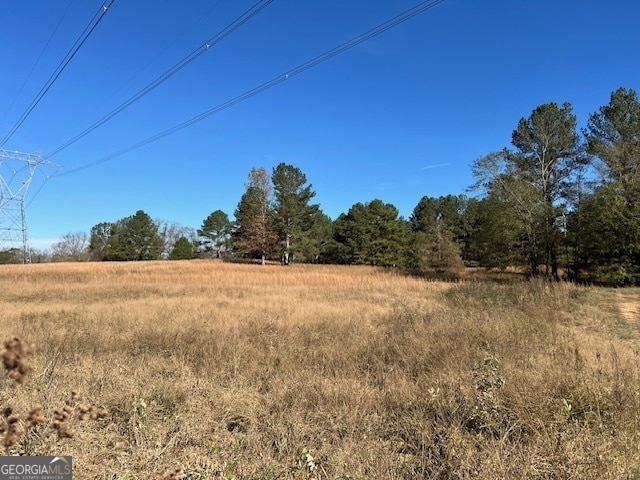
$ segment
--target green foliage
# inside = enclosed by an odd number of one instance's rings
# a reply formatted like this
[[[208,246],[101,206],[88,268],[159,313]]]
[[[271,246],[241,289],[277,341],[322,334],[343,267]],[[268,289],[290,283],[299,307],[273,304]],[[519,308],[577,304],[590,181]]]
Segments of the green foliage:
[[[599,112],[591,114],[585,134],[589,153],[595,155],[603,162],[607,179],[619,183],[628,195],[632,190],[637,196],[637,191],[640,187],[640,105],[635,90],[621,88],[612,93],[609,104],[600,108]]]
[[[617,285],[640,284],[640,208],[640,204],[629,201],[620,183],[611,181],[599,187],[594,194],[585,201],[581,211],[581,222],[577,225],[573,233],[578,236],[579,242],[581,267],[585,269],[588,276],[592,281]]]
[[[560,219],[564,213],[571,191],[568,187],[577,170],[586,165],[587,159],[582,153],[582,149],[576,129],[577,120],[568,102],[559,107],[556,103],[546,103],[534,109],[530,116],[520,120],[512,135],[512,143],[516,150],[496,152],[477,160],[474,164],[473,171],[479,182],[475,185],[484,187],[490,195],[498,190],[495,205],[503,207],[502,219],[511,218],[514,226],[523,228],[518,234],[520,241],[520,257],[526,257],[532,274],[539,274],[539,265],[544,265],[544,275],[558,277],[558,253],[561,236]],[[508,236],[510,232],[495,232],[499,236]]]
[[[160,258],[163,250],[163,241],[158,231],[158,226],[144,211],[139,210],[132,216],[124,218],[114,223],[102,222],[91,229],[89,248],[93,260],[126,261],[156,260]]]
[[[530,115],[520,119],[512,133],[512,147],[478,158],[471,168],[477,181],[473,188],[482,192],[476,198],[454,195],[421,198],[406,222],[395,207],[380,200],[355,204],[334,222],[312,201],[316,194],[300,168],[280,162],[270,174],[263,168],[252,168],[232,224],[221,209],[210,213],[196,233],[207,252],[219,256],[224,250],[246,258],[285,258],[298,261],[401,266],[424,271],[457,272],[464,264],[491,267],[527,266],[530,274],[558,278],[561,266],[569,278],[619,285],[640,284],[640,103],[634,90],[621,88],[613,92],[609,104],[590,115],[583,141],[576,129],[577,121],[570,104],[545,103],[533,109]],[[139,260],[182,257],[193,253],[184,241],[194,244],[195,234],[174,224],[152,220],[142,211],[113,223],[103,222],[91,228],[88,249],[91,260]],[[53,258],[84,258],[80,232],[55,246]],[[2,252],[0,262],[18,261],[13,252]],[[594,173],[596,166],[601,175],[597,183]]]
[[[311,237],[313,233],[321,233],[322,229],[313,230],[315,222],[322,220],[319,205],[309,203],[315,194],[302,171],[298,168],[281,162],[273,171],[272,178],[275,199],[274,208],[273,227],[279,238],[281,248],[291,260],[297,256],[311,258],[317,257],[319,253],[318,243],[313,241]]]
[[[214,252],[218,258],[222,251],[230,247],[229,241],[232,228],[231,223],[227,214],[221,210],[217,210],[213,212],[204,220],[200,229],[198,229],[197,233],[201,240],[201,243],[204,247],[206,252]]]
[[[90,232],[89,247],[90,256],[91,260],[98,261],[105,260],[106,258],[109,241],[114,232],[115,224],[108,222],[101,222],[91,228]]]
[[[433,230],[428,232],[419,231],[412,234],[408,249],[409,261],[409,266],[419,271],[425,272],[434,271],[440,273],[458,274],[464,267],[461,257],[461,250],[460,245],[448,230],[438,231],[440,225],[436,224]]]
[[[195,249],[193,243],[186,237],[182,236],[176,241],[172,250],[169,256],[169,260],[187,260],[195,258]]]
[[[621,88],[612,93],[610,103],[591,115],[585,133],[589,152],[599,158],[602,163],[605,183],[598,188],[593,195],[587,198],[575,223],[579,230],[577,245],[580,250],[580,259],[590,278],[595,281],[616,284],[640,284],[640,104],[635,91]]]
[[[533,187],[537,193],[535,200],[537,215],[531,217],[532,221],[529,226],[529,232],[532,236],[529,245],[530,250],[535,246],[539,248],[546,275],[558,276],[559,218],[563,214],[567,193],[566,186],[574,171],[587,161],[581,153],[581,147],[576,128],[577,120],[569,103],[564,103],[561,108],[553,102],[536,107],[528,119],[521,119],[512,136],[512,142],[518,151],[508,153],[507,158],[515,176]],[[537,263],[530,262],[533,274],[537,273]]]
[[[389,266],[401,266],[405,264],[406,258],[406,244],[410,230],[407,223],[398,217],[398,210],[392,204],[386,204],[378,198],[368,203],[358,203],[351,207],[348,214],[339,216],[334,225],[334,238],[343,248],[338,248],[340,257],[336,259],[344,263]]]
[[[12,248],[4,251],[0,251],[0,264],[16,264],[23,263],[23,254],[22,250],[16,248]]]
[[[516,148],[516,152],[509,152],[508,157],[519,177],[537,186],[540,190],[541,196],[551,204],[562,196],[563,180],[567,178],[574,166],[575,162],[579,160],[580,144],[579,136],[576,130],[577,118],[573,113],[571,104],[565,102],[561,107],[552,102],[536,107],[529,117],[520,120],[516,129],[512,134],[512,143]]]
[[[333,221],[329,217],[319,210],[312,214],[313,217],[309,228],[299,240],[299,246],[298,250],[303,260],[312,263],[326,262],[333,240]]]
[[[161,258],[168,259],[178,239],[183,236],[187,238],[193,245],[197,245],[196,232],[193,228],[183,226],[176,222],[159,219],[154,219],[154,222],[158,228],[158,232],[162,240],[163,246]]]
[[[466,203],[463,215],[463,224],[465,229],[465,233],[462,241],[461,256],[465,263],[470,266],[479,266],[481,262],[481,253],[482,249],[479,243],[477,233],[482,224],[481,219],[481,205],[483,201],[473,197],[466,199]]]
[[[463,239],[467,231],[464,214],[468,201],[466,197],[462,195],[447,195],[436,198],[427,196],[422,197],[410,216],[409,221],[414,232],[420,231],[427,232],[432,229],[436,223],[444,224],[449,231],[458,239]]]
[[[409,220],[412,229],[414,233],[410,241],[411,245],[409,250],[410,264],[413,268],[423,271],[432,270],[439,272],[456,272],[462,269],[461,246],[465,240],[468,232],[464,214],[467,202],[464,196],[447,195],[439,198],[424,196],[415,208]]]
[[[474,254],[482,267],[506,267],[510,265],[529,265],[532,272],[536,269],[541,260],[541,252],[538,241],[540,234],[539,229],[542,222],[542,216],[537,199],[537,191],[528,183],[508,175],[497,175],[492,181],[490,191],[475,207],[475,223],[473,233]]]
[[[108,260],[126,261],[132,261],[155,260],[159,259],[163,249],[163,242],[158,232],[158,228],[151,218],[143,210],[138,210],[133,216],[127,217],[117,222],[115,230],[115,235],[111,236],[107,257]]]

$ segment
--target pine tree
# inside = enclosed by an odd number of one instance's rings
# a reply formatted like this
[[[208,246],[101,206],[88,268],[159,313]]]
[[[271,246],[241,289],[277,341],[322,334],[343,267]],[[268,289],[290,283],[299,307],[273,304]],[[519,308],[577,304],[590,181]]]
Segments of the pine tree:
[[[160,258],[163,248],[163,241],[158,231],[158,227],[149,216],[144,211],[139,210],[132,216],[124,218],[112,225],[105,256],[105,260],[124,261],[132,261],[155,260]]]
[[[603,176],[601,185],[583,203],[577,236],[586,269],[594,281],[618,284],[640,284],[640,103],[634,90],[621,88],[612,93],[610,103],[591,115],[585,132],[588,152],[598,158]]]
[[[404,266],[406,258],[406,243],[410,230],[407,223],[398,216],[399,212],[396,207],[390,204],[386,204],[378,199],[365,203],[357,203],[350,208],[347,214],[340,215],[334,224],[334,239],[341,246],[336,248],[339,260],[345,263],[387,266]]]
[[[181,236],[175,243],[171,252],[169,256],[169,260],[187,260],[195,258],[194,246],[192,242],[185,236]]]
[[[307,254],[311,257],[312,253],[303,251],[305,246],[310,246],[308,240],[318,216],[320,206],[309,203],[315,194],[302,171],[298,168],[281,162],[273,171],[272,179],[275,199],[274,206],[274,230],[278,234],[282,251],[282,260],[285,265],[296,256]]]
[[[220,257],[221,253],[228,247],[229,239],[232,228],[231,223],[227,214],[221,210],[216,210],[209,215],[203,222],[201,228],[196,232],[201,239],[201,242],[207,252],[215,252],[215,257]]]
[[[536,107],[529,117],[521,119],[512,135],[512,143],[515,149],[492,153],[474,162],[473,170],[478,182],[490,194],[492,190],[500,190],[499,196],[511,205],[519,217],[513,220],[523,226],[522,249],[528,259],[531,274],[536,275],[540,273],[540,265],[544,266],[544,274],[558,279],[558,252],[561,241],[561,218],[565,215],[569,194],[568,187],[575,172],[587,162],[576,129],[576,118],[569,103],[559,106],[552,102]]]

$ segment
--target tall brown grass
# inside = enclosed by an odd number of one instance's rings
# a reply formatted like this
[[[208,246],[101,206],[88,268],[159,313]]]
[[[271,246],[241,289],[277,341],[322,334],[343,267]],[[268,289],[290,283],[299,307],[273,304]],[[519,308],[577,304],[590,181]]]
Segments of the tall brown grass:
[[[619,291],[535,282],[504,283],[476,281],[453,283],[430,282],[394,271],[364,267],[239,265],[207,261],[112,264],[108,263],[7,266],[0,267],[0,332],[22,338],[37,346],[28,378],[18,389],[7,379],[0,389],[2,402],[24,412],[32,405],[42,403],[44,416],[52,418],[55,407],[72,393],[109,413],[93,422],[77,422],[72,439],[59,438],[43,425],[34,426],[9,452],[13,454],[74,455],[74,474],[78,479],[191,478],[354,478],[472,478],[483,479],[508,478],[640,478],[640,380],[638,368],[638,318],[633,316],[634,291],[629,290],[624,309],[618,308]]]

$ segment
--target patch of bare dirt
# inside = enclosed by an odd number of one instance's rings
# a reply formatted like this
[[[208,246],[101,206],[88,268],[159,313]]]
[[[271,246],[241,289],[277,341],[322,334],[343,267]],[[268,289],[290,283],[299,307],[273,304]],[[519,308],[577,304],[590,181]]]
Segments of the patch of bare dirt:
[[[617,301],[617,306],[625,320],[632,322],[640,322],[640,299],[636,290],[633,293],[621,292],[616,293]]]

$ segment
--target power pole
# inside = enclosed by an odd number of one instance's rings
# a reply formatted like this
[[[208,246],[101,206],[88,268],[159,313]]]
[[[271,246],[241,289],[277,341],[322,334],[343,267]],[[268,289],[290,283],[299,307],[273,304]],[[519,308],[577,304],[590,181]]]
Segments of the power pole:
[[[50,161],[38,153],[21,153],[17,151],[10,151],[0,148],[0,252],[7,252],[11,254],[19,254],[21,263],[30,263],[30,249],[29,251],[25,200],[27,192],[39,173],[43,178],[42,184],[62,167]]]

